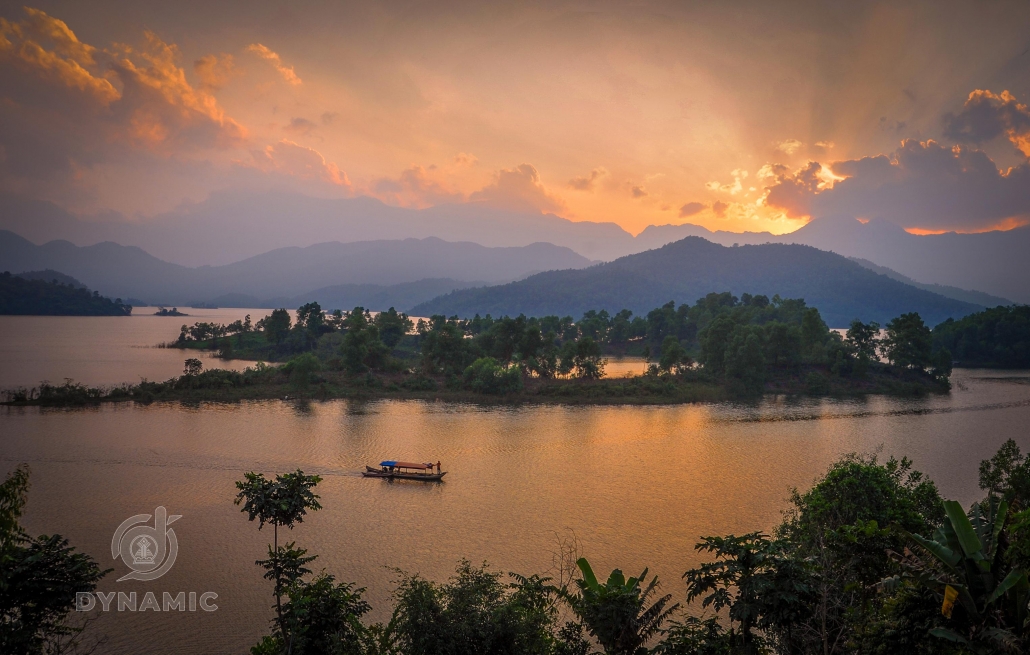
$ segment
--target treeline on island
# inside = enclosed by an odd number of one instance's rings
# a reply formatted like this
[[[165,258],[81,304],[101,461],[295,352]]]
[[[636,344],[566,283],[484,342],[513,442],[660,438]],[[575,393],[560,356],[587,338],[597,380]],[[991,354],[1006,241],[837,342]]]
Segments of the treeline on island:
[[[669,303],[640,317],[625,309],[612,316],[606,311],[589,311],[577,321],[570,316],[449,318],[438,316],[416,321],[392,309],[374,315],[360,307],[348,312],[323,312],[316,302],[299,307],[294,322],[286,309],[276,310],[252,326],[250,317],[226,326],[205,323],[183,326],[175,347],[218,349],[223,357],[289,361],[290,372],[300,367],[313,373],[341,373],[367,381],[379,374],[395,382],[497,395],[530,391],[544,395],[576,393],[580,390],[561,381],[604,382],[618,387],[618,393],[633,395],[626,385],[716,386],[727,395],[742,396],[777,390],[822,393],[879,384],[888,378],[900,384],[946,389],[951,367],[946,349],[931,354],[929,329],[916,314],[906,314],[888,323],[885,338],[878,339],[878,326],[855,321],[845,336],[829,329],[816,310],[800,299],[711,293],[692,305]],[[608,355],[641,354],[649,361],[644,377],[603,380]]]
[[[272,593],[270,630],[249,651],[254,655],[582,655],[611,655],[996,655],[1026,653],[1030,647],[1030,461],[1011,440],[978,469],[983,499],[968,508],[942,499],[935,484],[905,459],[850,455],[840,458],[807,492],[793,491],[782,521],[773,531],[701,537],[693,547],[705,561],[671,584],[643,571],[629,578],[619,569],[598,577],[573,534],[559,540],[550,571],[534,574],[502,573],[462,560],[449,580],[440,582],[400,570],[389,620],[370,623],[366,590],[329,572],[337,567],[298,545],[307,513],[322,509],[316,489],[321,480],[300,470],[271,477],[252,471],[236,484],[236,503],[249,520],[273,528],[267,558],[256,562]],[[32,537],[18,523],[28,487],[28,469],[21,465],[0,487],[0,649],[7,654],[58,652],[53,646],[100,637],[82,632],[82,624],[70,620],[77,593],[92,593],[106,572],[59,535]]]
[[[163,382],[143,382],[107,390],[93,389],[71,383],[8,391],[7,403],[71,404],[109,400],[235,399],[292,396],[322,398],[383,396],[520,401],[670,403],[756,397],[763,393],[824,395],[858,393],[917,394],[948,389],[952,363],[947,349],[932,352],[930,330],[916,313],[905,314],[889,322],[882,338],[878,324],[855,321],[844,335],[829,329],[817,310],[800,299],[712,293],[692,305],[669,303],[640,317],[625,309],[613,316],[604,311],[588,311],[578,322],[569,317],[476,317],[466,320],[436,316],[416,321],[392,309],[374,315],[360,306],[349,312],[324,312],[316,302],[298,308],[295,321],[286,309],[278,309],[254,323],[250,316],[227,325],[201,322],[182,326],[178,339],[167,347],[215,350],[223,357],[256,360],[260,363],[241,372],[216,369],[204,371],[199,359],[189,358],[182,376]],[[605,377],[608,355],[642,355],[648,360],[645,373],[628,377]],[[281,366],[268,366],[264,362],[286,362]]]
[[[121,298],[112,300],[71,281],[66,283],[59,280],[24,279],[7,271],[0,273],[0,315],[57,315],[80,316],[129,316],[133,306],[123,303]]]

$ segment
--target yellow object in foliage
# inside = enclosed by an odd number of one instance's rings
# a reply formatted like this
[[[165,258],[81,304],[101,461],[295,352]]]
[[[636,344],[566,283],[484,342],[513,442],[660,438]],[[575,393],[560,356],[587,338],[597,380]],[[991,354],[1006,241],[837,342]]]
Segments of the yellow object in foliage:
[[[944,593],[944,599],[941,611],[944,616],[950,619],[951,618],[955,602],[958,599],[959,591],[950,585],[947,585]]]

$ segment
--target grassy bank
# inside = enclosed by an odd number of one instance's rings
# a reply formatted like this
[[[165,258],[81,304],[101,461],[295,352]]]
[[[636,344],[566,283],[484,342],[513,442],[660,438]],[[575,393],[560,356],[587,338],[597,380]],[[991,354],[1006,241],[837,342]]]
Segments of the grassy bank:
[[[743,393],[700,372],[677,375],[644,375],[624,378],[580,379],[543,379],[527,376],[521,389],[503,394],[478,393],[465,387],[460,378],[417,374],[408,372],[351,376],[342,371],[325,370],[313,371],[289,364],[279,367],[261,365],[241,371],[213,369],[160,382],[145,381],[108,388],[89,387],[69,381],[62,385],[41,384],[31,389],[18,389],[5,392],[4,405],[77,406],[104,402],[207,401],[227,402],[267,399],[413,399],[494,404],[549,403],[574,404],[666,404],[753,400],[761,395]],[[879,394],[912,396],[948,391],[948,384],[936,381],[928,375],[884,367],[874,367],[862,378],[844,378],[812,366],[770,379],[763,388],[766,394],[837,396]]]

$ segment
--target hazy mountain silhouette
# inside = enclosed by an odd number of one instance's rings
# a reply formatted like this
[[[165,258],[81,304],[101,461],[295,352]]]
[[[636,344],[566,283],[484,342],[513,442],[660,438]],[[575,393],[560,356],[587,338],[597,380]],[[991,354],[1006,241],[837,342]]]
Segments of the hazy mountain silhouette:
[[[1011,300],[978,291],[968,290],[950,286],[937,284],[925,284],[917,282],[887,267],[877,265],[865,259],[850,256],[849,259],[873,271],[912,286],[939,294],[949,298],[987,307],[1005,306],[1014,304]]]
[[[334,285],[317,289],[290,297],[265,298],[235,293],[215,297],[205,302],[221,307],[275,308],[282,307],[293,308],[312,301],[318,302],[327,312],[336,309],[349,310],[358,306],[374,310],[383,310],[393,307],[401,311],[405,311],[416,305],[453,290],[484,286],[484,283],[474,283],[446,278],[433,278],[393,285],[353,284]]]
[[[819,218],[790,234],[712,232],[695,225],[650,226],[637,236],[637,241],[657,248],[663,241],[698,236],[723,245],[773,243],[792,243],[808,245],[850,257],[860,258],[890,269],[920,284],[951,286],[961,290],[973,289],[1001,298],[1030,304],[1030,225],[1010,230],[970,234],[912,235],[889,221],[875,219],[864,223],[847,216]]]
[[[541,242],[522,247],[489,248],[473,243],[453,243],[434,238],[345,243],[323,243],[303,248],[293,247],[281,248],[225,266],[187,267],[162,261],[141,249],[107,242],[81,248],[65,241],[54,241],[38,246],[9,231],[0,231],[0,270],[55,269],[72,276],[112,297],[131,297],[169,304],[183,304],[193,301],[210,301],[226,294],[244,294],[258,298],[290,298],[341,283],[388,286],[434,278],[450,278],[460,286],[511,281],[542,270],[588,266],[592,262],[568,249]]]
[[[84,221],[50,203],[0,195],[0,226],[38,242],[59,238],[83,245],[106,241],[139,247],[162,260],[191,266],[228,264],[284,246],[305,246],[332,241],[349,242],[434,237],[453,242],[471,242],[490,247],[516,247],[545,242],[567,247],[594,260],[614,259],[633,249],[633,236],[614,223],[575,222],[549,214],[498,210],[479,203],[444,205],[418,210],[389,206],[374,198],[322,199],[297,194],[271,191],[261,194],[227,191],[212,194],[208,199],[141,221],[128,221],[108,215],[100,222]]]
[[[571,315],[576,318],[589,309],[606,309],[613,312],[626,308],[642,314],[671,300],[691,303],[711,292],[747,293],[805,299],[810,306],[818,307],[826,321],[833,327],[844,327],[854,318],[884,322],[905,312],[917,311],[931,324],[977,311],[982,307],[922,290],[874,272],[842,256],[803,245],[769,244],[726,248],[697,237],[689,237],[666,246],[584,269],[547,272],[505,285],[453,292],[412,308],[417,315],[443,314],[469,317],[475,314]]]
[[[613,223],[575,222],[549,214],[496,210],[479,203],[444,205],[419,210],[394,207],[372,198],[322,199],[272,190],[261,194],[226,191],[213,194],[206,200],[142,220],[129,221],[113,212],[84,221],[51,203],[0,194],[0,225],[38,242],[59,238],[83,245],[106,241],[139,247],[162,260],[190,266],[228,264],[284,246],[304,247],[329,241],[351,242],[435,237],[450,241],[471,241],[488,247],[519,246],[545,242],[567,247],[590,259],[607,261],[651,249],[694,235],[721,244],[799,243],[866,260],[891,269],[922,284],[936,284],[974,290],[1030,304],[1030,227],[976,234],[911,235],[890,222],[874,219],[864,224],[850,217],[822,217],[789,234],[715,232],[693,224],[649,226],[635,237]],[[429,270],[422,277],[437,277]]]

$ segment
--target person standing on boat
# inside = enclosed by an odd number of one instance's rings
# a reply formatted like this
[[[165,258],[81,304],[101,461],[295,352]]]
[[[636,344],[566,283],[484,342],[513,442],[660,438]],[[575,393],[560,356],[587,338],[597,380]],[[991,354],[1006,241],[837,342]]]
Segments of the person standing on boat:
[[[436,463],[437,472],[440,473],[442,472],[441,463],[438,459],[437,465]]]

